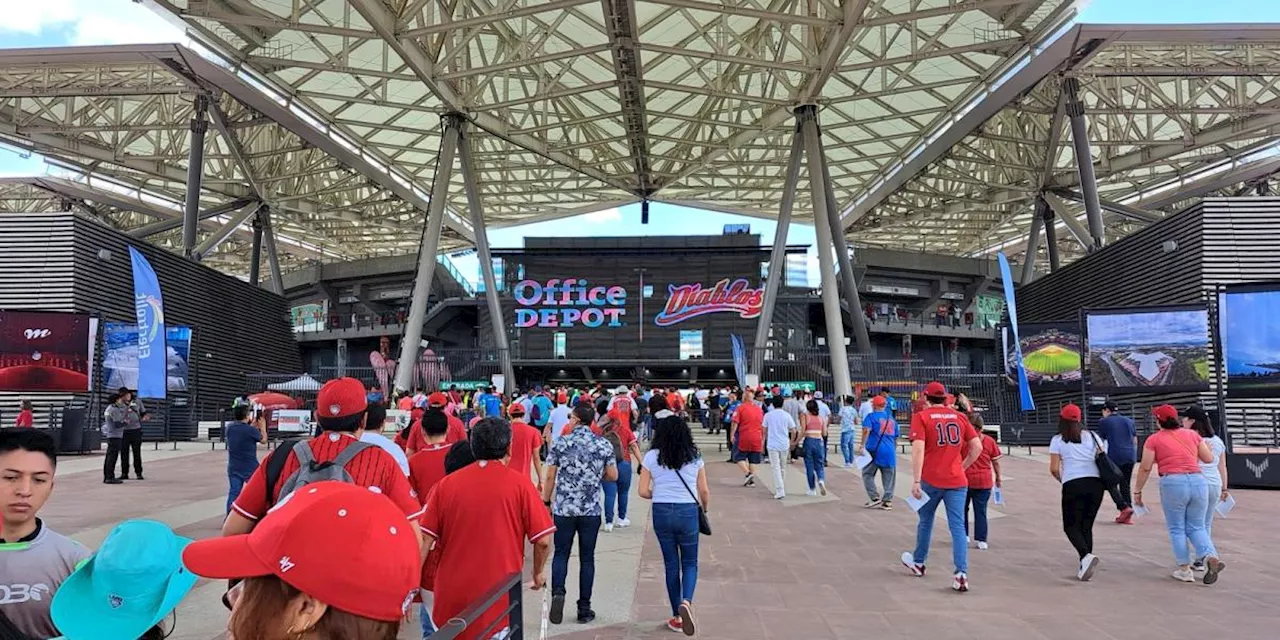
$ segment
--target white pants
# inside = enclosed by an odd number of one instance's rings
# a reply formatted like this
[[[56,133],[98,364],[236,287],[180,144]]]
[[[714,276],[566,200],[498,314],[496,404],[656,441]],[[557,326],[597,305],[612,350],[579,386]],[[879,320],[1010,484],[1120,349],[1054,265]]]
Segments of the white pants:
[[[784,481],[785,467],[788,461],[790,450],[781,450],[769,449],[768,454],[775,484],[775,495],[781,496],[785,496],[785,486]]]

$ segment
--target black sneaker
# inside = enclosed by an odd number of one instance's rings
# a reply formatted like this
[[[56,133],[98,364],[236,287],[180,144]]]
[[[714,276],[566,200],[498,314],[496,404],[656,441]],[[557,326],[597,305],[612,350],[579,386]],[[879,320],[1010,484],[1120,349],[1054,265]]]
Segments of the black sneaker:
[[[123,484],[123,480],[116,478],[108,478],[104,480],[104,484],[114,485]]]
[[[565,595],[553,595],[549,615],[549,621],[554,624],[561,624],[563,620],[563,613],[565,601]]]
[[[590,609],[586,609],[584,610],[579,610],[577,616],[577,621],[582,624],[592,623],[596,617],[596,613]]]
[[[140,481],[145,480],[145,478],[140,474],[139,473],[136,477],[136,479]]]

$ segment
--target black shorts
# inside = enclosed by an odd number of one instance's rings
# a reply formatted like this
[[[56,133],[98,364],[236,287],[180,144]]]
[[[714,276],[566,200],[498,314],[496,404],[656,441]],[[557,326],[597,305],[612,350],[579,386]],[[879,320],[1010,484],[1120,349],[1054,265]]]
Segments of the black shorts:
[[[752,464],[762,464],[762,453],[754,451],[750,452],[738,451],[737,461],[746,461]]]

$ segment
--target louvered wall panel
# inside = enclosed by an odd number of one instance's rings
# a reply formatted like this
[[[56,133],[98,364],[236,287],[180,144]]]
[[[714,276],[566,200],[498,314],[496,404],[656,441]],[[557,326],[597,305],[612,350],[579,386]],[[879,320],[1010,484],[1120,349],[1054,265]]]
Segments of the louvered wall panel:
[[[194,326],[191,366],[193,397],[177,393],[176,399],[188,399],[195,409],[206,416],[217,408],[229,406],[230,400],[244,390],[246,372],[301,373],[301,356],[290,327],[286,299],[260,288],[139,241],[98,223],[77,217],[75,221],[75,304],[78,311],[102,313],[104,320],[134,321],[132,277],[128,246],[135,246],[148,258],[156,272],[162,289],[167,324]],[[107,260],[100,259],[99,252],[104,249],[111,254]]]
[[[55,311],[71,311],[75,310],[73,290],[74,256],[73,213],[2,213],[0,217],[0,309],[21,309]],[[51,410],[61,407],[74,398],[73,394],[55,393],[28,393],[0,392],[0,426],[12,426],[22,399],[32,400],[37,425],[48,424]]]
[[[1204,251],[1202,267],[1204,285],[1211,291],[1215,286],[1254,282],[1280,282],[1280,197],[1245,197],[1241,198],[1210,198],[1197,205],[1203,215]],[[1227,398],[1226,411],[1229,425],[1256,424],[1262,421],[1269,422],[1276,403],[1268,399]],[[1216,397],[1206,398],[1206,404],[1216,404]],[[1218,371],[1212,372],[1216,380]]]

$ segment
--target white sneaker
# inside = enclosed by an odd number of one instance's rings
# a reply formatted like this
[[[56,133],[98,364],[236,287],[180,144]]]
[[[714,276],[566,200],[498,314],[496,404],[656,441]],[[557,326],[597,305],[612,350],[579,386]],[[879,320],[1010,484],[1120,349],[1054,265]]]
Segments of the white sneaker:
[[[983,541],[978,541],[977,544],[977,549],[982,550],[988,550],[989,547],[987,542]]]
[[[962,572],[958,572],[954,574],[952,588],[958,592],[967,592],[970,588],[966,573]]]
[[[783,493],[776,493],[774,497],[779,500],[783,499],[785,498],[785,494]]]
[[[863,508],[872,508],[881,507],[882,503],[881,499],[878,498],[873,500],[869,499],[868,501],[864,503]]]
[[[616,521],[616,525],[620,528],[625,528],[631,525],[630,519],[623,518]]]
[[[902,563],[910,570],[915,577],[923,577],[925,573],[925,565],[915,563],[911,552],[903,552],[901,559]]]
[[[807,489],[806,491],[806,495],[809,496],[817,496],[817,492],[813,489]]]
[[[614,529],[614,524],[612,523],[606,523],[603,530],[607,533],[611,533]]]
[[[1081,560],[1077,578],[1081,581],[1089,581],[1092,577],[1099,563],[1099,559],[1090,552]]]
[[[825,481],[819,481],[818,484],[819,491],[822,496],[827,496],[827,489]]]
[[[1195,581],[1194,573],[1189,568],[1185,569],[1179,568],[1172,573],[1173,578],[1182,582],[1189,583],[1194,583]]]

